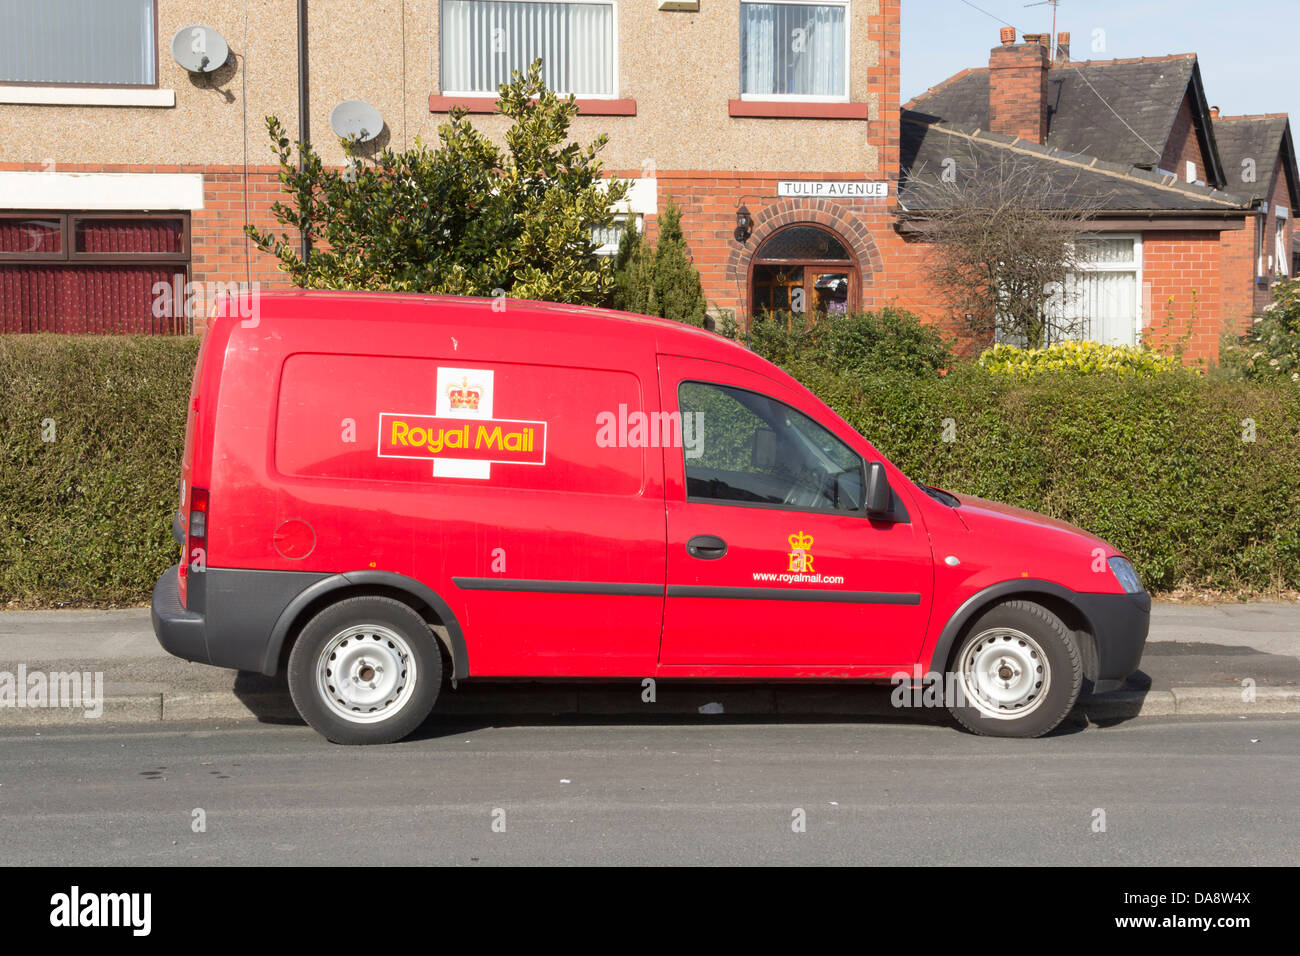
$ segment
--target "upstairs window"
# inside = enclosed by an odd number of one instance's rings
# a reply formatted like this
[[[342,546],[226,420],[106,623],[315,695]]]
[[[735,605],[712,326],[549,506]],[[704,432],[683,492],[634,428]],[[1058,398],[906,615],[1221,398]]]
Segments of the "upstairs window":
[[[0,83],[35,85],[123,86],[153,87],[157,82],[156,0],[0,0]]]
[[[1284,279],[1288,274],[1289,258],[1287,244],[1287,229],[1289,210],[1279,207],[1275,207],[1276,218],[1275,223],[1275,241],[1274,258],[1276,274]]]
[[[848,49],[847,2],[837,3],[741,2],[740,53],[742,98],[761,99],[787,98],[812,101],[848,101]]]
[[[578,96],[613,98],[616,94],[615,10],[612,2],[532,2],[528,0],[441,0],[441,87],[444,95],[494,95],[515,70],[525,74],[534,60],[541,58],[543,76],[548,87],[556,92]]]

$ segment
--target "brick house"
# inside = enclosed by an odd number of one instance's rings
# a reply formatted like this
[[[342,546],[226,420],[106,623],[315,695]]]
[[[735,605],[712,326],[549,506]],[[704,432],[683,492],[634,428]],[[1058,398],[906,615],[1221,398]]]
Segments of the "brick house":
[[[961,155],[960,142],[974,145],[986,168],[1010,152],[1103,201],[1095,219],[1097,262],[1082,279],[1086,338],[1129,345],[1143,338],[1158,346],[1182,340],[1189,360],[1216,358],[1221,331],[1244,332],[1252,314],[1270,301],[1269,285],[1289,270],[1285,257],[1293,236],[1290,213],[1299,199],[1293,144],[1285,116],[1227,118],[1208,105],[1195,54],[1124,60],[1074,62],[1069,59],[1069,34],[1060,34],[1053,63],[1045,35],[1032,35],[1017,44],[1013,32],[1005,30],[986,67],[965,70],[905,104],[902,115],[904,180],[899,201],[908,204],[909,184],[922,185],[945,156]]]
[[[172,275],[199,283],[248,280],[269,289],[286,284],[273,259],[256,252],[241,234],[244,222],[275,226],[268,210],[279,190],[263,117],[278,115],[292,138],[307,133],[327,163],[345,160],[328,118],[341,101],[364,100],[378,110],[386,125],[374,148],[431,140],[453,104],[469,107],[476,125],[499,134],[503,122],[492,114],[497,84],[539,55],[554,86],[577,96],[580,109],[571,133],[581,143],[608,132],[605,168],[634,182],[624,216],[636,216],[653,237],[656,217],[670,195],[683,207],[686,235],[712,307],[748,314],[754,281],[773,305],[799,290],[829,309],[872,306],[886,299],[885,248],[890,242],[898,157],[899,0],[836,0],[815,4],[625,0],[372,0],[362,14],[348,0],[312,0],[299,45],[300,0],[217,4],[209,0],[86,0],[61,3],[53,21],[18,0],[0,0],[10,30],[0,37],[0,330],[173,331],[185,325],[151,317],[149,288]],[[210,26],[229,44],[230,58],[211,75],[191,76],[171,56],[172,37],[192,23]],[[740,206],[751,213],[751,232],[742,243],[734,235]]]
[[[552,85],[579,100],[572,135],[580,143],[608,133],[605,168],[634,183],[620,216],[637,218],[651,237],[668,196],[682,207],[684,232],[711,307],[746,320],[764,308],[798,305],[832,313],[896,302],[940,323],[950,321],[922,276],[927,244],[909,225],[922,210],[913,187],[952,142],[970,151],[1010,152],[1097,182],[1126,201],[1109,209],[1104,229],[1113,240],[1130,237],[1130,260],[1099,264],[1098,288],[1136,290],[1134,306],[1096,319],[1097,333],[1123,340],[1148,328],[1152,301],[1184,323],[1194,317],[1194,350],[1213,355],[1221,323],[1243,325],[1255,302],[1259,221],[1272,214],[1290,237],[1295,184],[1289,129],[1279,134],[1278,159],[1257,165],[1283,187],[1287,202],[1240,194],[1228,180],[1194,57],[1102,64],[1049,63],[1040,43],[1005,43],[990,54],[990,68],[966,71],[899,109],[899,0],[705,0],[371,0],[362,16],[347,0],[257,0],[66,0],[38,18],[36,4],[0,0],[8,29],[0,38],[0,331],[184,331],[185,319],[157,315],[152,290],[161,281],[287,283],[274,260],[251,248],[242,225],[277,226],[268,209],[280,193],[263,119],[276,114],[292,138],[307,135],[329,164],[345,161],[329,117],[340,102],[364,100],[381,114],[384,129],[369,149],[431,140],[453,105],[469,108],[475,125],[499,136],[503,120],[492,114],[497,84],[538,56]],[[211,74],[191,75],[171,55],[203,23],[227,42],[231,55]],[[1097,104],[1098,91],[1127,121],[1132,137]]]

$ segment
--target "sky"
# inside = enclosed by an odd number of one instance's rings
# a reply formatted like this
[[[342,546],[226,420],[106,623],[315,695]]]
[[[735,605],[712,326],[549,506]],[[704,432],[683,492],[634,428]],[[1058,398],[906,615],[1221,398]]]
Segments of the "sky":
[[[1071,59],[1114,59],[1197,52],[1208,104],[1220,106],[1225,115],[1289,112],[1294,127],[1300,120],[1300,0],[1061,0],[1057,12],[1057,32],[1071,32]],[[1027,6],[1028,0],[901,0],[901,90],[903,103],[964,68],[987,66],[989,50],[999,44],[1000,20],[1016,27],[1019,34],[1051,31],[1052,6]]]

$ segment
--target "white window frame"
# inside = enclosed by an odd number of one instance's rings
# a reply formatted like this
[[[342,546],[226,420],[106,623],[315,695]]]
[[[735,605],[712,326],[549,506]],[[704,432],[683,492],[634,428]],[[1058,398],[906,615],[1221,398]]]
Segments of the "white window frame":
[[[1290,217],[1289,207],[1275,206],[1274,269],[1276,275],[1282,277],[1289,277],[1290,256],[1286,236],[1286,227]]]
[[[578,98],[586,100],[615,100],[620,98],[620,58],[619,7],[618,0],[495,0],[495,2],[542,2],[572,4],[601,5],[611,7],[613,44],[610,93],[606,94],[573,94]],[[468,91],[450,90],[443,88],[441,93],[444,97],[495,99],[499,96],[497,91]],[[438,0],[439,36],[439,85],[442,86],[442,45],[446,40],[446,35],[443,29],[442,0]]]
[[[824,6],[837,6],[845,9],[845,28],[844,51],[845,68],[844,89],[842,94],[828,95],[781,94],[750,94],[743,91],[744,76],[740,69],[738,52],[737,69],[742,89],[740,95],[741,101],[808,103],[850,103],[852,51],[852,0],[743,0],[737,7],[739,16],[738,29],[738,39],[743,46],[743,30],[744,25],[743,6],[747,3],[775,5]]]
[[[644,214],[628,212],[615,213],[613,227],[616,237],[613,242],[609,242],[596,248],[593,254],[604,257],[611,257],[617,254],[623,233],[629,218],[634,219],[637,231],[644,236]]]
[[[1143,265],[1143,239],[1141,233],[1101,232],[1095,234],[1095,238],[1109,240],[1131,240],[1133,244],[1133,261],[1128,263],[1089,263],[1084,267],[1075,270],[1075,274],[1111,273],[1131,273],[1135,274],[1134,344],[1140,346],[1146,325]],[[1097,341],[1088,337],[1079,341]]]

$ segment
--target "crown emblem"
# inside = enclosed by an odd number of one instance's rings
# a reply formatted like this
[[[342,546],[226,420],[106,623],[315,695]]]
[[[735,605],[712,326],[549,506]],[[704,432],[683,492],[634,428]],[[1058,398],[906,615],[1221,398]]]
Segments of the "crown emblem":
[[[459,409],[478,410],[482,395],[481,390],[477,385],[470,385],[466,377],[459,385],[453,383],[446,388],[451,409]]]
[[[814,541],[814,537],[800,531],[787,537],[792,549],[789,555],[789,571],[799,573],[815,573],[813,556],[810,552]]]

